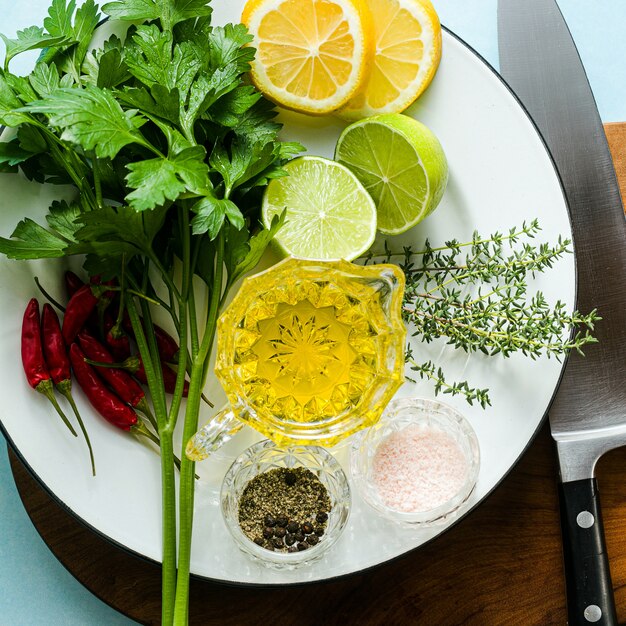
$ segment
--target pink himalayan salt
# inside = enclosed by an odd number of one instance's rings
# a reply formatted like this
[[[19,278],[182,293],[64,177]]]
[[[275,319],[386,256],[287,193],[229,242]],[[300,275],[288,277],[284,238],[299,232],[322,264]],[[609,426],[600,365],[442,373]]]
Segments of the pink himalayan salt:
[[[441,505],[458,493],[466,478],[469,463],[458,443],[448,434],[430,427],[411,425],[402,430],[394,432],[379,445],[373,458],[373,477],[375,485],[381,498],[387,507],[402,512],[415,512],[428,511]]]

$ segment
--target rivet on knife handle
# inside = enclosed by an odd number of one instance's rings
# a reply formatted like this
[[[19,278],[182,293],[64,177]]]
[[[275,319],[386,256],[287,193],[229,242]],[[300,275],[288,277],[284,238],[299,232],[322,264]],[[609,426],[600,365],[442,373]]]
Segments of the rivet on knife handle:
[[[567,594],[568,622],[569,626],[588,626],[592,624],[599,626],[617,626],[617,620],[609,564],[606,550],[599,497],[595,478],[560,483],[560,499],[563,548]]]

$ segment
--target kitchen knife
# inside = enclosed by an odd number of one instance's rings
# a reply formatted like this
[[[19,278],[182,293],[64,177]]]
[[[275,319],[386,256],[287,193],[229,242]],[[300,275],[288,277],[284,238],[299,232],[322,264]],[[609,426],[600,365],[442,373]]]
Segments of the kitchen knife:
[[[577,308],[585,313],[596,307],[602,318],[594,332],[600,343],[588,346],[585,358],[574,352],[568,359],[560,386],[549,413],[551,431],[557,447],[560,469],[560,500],[569,625],[612,625],[617,623],[594,470],[597,461],[604,452],[626,443],[626,224],[617,181],[603,128],[583,66],[567,26],[555,0],[498,0],[498,32],[501,74],[518,96],[536,123],[552,155],[561,178],[570,213],[577,266]]]

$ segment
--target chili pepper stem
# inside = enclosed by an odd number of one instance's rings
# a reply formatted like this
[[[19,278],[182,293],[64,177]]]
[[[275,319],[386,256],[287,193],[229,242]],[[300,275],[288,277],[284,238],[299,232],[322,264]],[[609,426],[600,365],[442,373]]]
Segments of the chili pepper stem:
[[[86,363],[92,366],[104,368],[117,369],[122,369],[134,373],[137,371],[139,365],[139,361],[136,356],[132,356],[121,362],[114,363],[110,363],[99,361],[92,360],[87,358],[84,359]]]
[[[71,433],[76,437],[78,436],[75,430],[63,412],[58,403],[54,394],[52,380],[45,380],[37,385],[36,390],[44,395],[51,403]]]
[[[75,415],[88,447],[92,470],[92,475],[96,477],[96,472],[94,455],[90,439],[83,421],[73,398],[71,391],[71,381],[69,380],[64,381],[57,385],[57,388],[62,395],[67,399]]]
[[[202,393],[201,396],[201,398],[209,407],[214,408],[214,404],[206,397],[204,393]]]
[[[153,414],[145,397],[136,404],[135,408],[142,412],[146,417],[154,429],[158,432],[158,427],[156,419]]]
[[[65,312],[65,308],[57,301],[44,289],[39,280],[35,275],[34,280],[38,288],[44,297],[53,305],[62,312]]]

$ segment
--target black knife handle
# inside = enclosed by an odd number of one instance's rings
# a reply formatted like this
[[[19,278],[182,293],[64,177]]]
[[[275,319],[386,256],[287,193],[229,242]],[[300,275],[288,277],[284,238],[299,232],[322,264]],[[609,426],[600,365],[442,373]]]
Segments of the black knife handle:
[[[569,626],[618,626],[608,559],[606,551],[602,518],[596,479],[592,478],[564,483],[560,484],[559,494],[560,498],[561,520],[567,599],[568,621]]]

